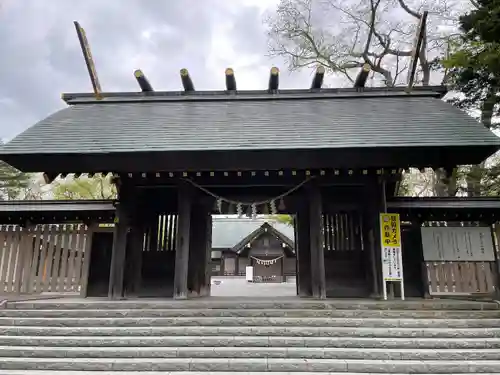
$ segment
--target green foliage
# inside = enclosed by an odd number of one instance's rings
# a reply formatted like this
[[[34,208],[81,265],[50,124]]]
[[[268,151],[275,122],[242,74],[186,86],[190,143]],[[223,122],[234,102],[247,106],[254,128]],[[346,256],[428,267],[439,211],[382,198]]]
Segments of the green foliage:
[[[275,215],[271,215],[267,218],[287,225],[292,226],[294,225],[293,217],[290,215],[282,214],[279,214]]]
[[[460,18],[460,28],[463,33],[462,38],[451,46],[451,53],[449,57],[441,62],[448,71],[448,80],[455,90],[459,91],[462,95],[452,100],[455,105],[465,110],[478,110],[481,115],[481,121],[486,127],[491,128],[495,126],[492,121],[493,117],[498,115],[498,105],[500,101],[498,94],[500,83],[500,0],[478,0],[476,9]]]
[[[31,184],[32,175],[26,173],[22,173],[8,164],[0,160],[0,200],[4,200],[23,199],[24,193]]]
[[[79,179],[68,178],[60,182],[55,182],[52,191],[54,199],[61,200],[95,199],[112,199],[116,198],[116,189],[108,177],[95,176],[91,178],[83,177],[77,178]]]
[[[489,196],[500,196],[500,156],[496,155],[490,159],[487,167],[483,166],[479,166],[482,167],[475,172],[480,174],[475,177],[480,179],[475,191],[478,195]],[[471,195],[470,193],[467,195]]]
[[[460,18],[460,28],[463,34],[459,40],[450,46],[451,52],[450,56],[442,61],[443,66],[447,71],[447,83],[451,84],[453,89],[461,93],[450,101],[456,106],[473,115],[479,114],[479,119],[484,126],[492,130],[499,126],[492,120],[499,115],[500,59],[500,0],[478,0],[474,10]],[[493,158],[493,162],[484,163],[474,166],[465,166],[461,168],[459,179],[462,178],[463,183],[459,185],[458,192],[468,196],[489,195],[497,195],[500,191],[499,180],[497,176],[499,171],[499,158]]]

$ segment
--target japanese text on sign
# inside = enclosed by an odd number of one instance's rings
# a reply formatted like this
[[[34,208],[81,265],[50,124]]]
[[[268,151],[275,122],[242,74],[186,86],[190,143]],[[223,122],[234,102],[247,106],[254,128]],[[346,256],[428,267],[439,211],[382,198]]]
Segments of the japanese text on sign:
[[[385,281],[402,281],[403,277],[402,268],[402,259],[401,248],[397,247],[384,247],[382,251],[382,257],[383,277]]]
[[[380,214],[381,232],[381,238],[383,246],[401,247],[400,225],[399,214],[387,214],[383,213],[385,214]]]

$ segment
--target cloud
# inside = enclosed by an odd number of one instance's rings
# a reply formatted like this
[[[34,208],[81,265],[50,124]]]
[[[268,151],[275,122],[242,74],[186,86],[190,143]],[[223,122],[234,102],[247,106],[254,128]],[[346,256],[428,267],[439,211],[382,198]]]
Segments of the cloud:
[[[281,87],[309,87],[310,72],[287,74],[283,61],[267,57],[267,43],[262,15],[276,6],[278,0],[174,0],[164,1],[118,0],[109,1],[95,0],[22,0],[4,0],[0,9],[0,39],[3,43],[0,65],[0,139],[9,139],[65,105],[60,98],[62,92],[90,92],[91,86],[73,25],[73,20],[78,20],[86,30],[103,91],[139,91],[133,76],[133,70],[139,68],[143,70],[156,90],[181,90],[179,74],[180,68],[188,68],[198,89],[220,89],[224,87],[224,69],[230,66],[235,69],[238,87],[242,89],[264,88],[267,83],[268,71],[273,64],[282,67]]]

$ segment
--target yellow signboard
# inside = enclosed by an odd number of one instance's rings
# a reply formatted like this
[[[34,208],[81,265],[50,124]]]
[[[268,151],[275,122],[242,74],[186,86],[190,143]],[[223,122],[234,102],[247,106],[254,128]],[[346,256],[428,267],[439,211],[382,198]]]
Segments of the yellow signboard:
[[[397,247],[401,247],[401,242],[400,221],[399,214],[393,214],[381,213],[380,216],[381,240],[383,246]]]

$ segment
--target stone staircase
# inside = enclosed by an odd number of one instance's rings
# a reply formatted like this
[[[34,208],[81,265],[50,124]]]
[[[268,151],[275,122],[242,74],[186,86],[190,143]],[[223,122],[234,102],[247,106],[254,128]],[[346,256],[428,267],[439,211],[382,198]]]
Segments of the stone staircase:
[[[500,311],[496,303],[437,301],[387,302],[338,300],[332,301],[294,300],[279,302],[205,299],[185,301],[81,301],[53,300],[10,303],[0,311],[0,375],[83,374],[144,374],[247,373],[273,372],[278,373],[378,373],[393,374],[416,373],[427,374],[500,373]]]

